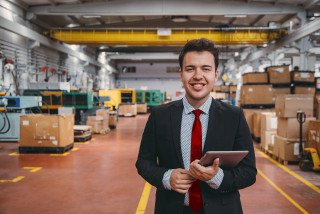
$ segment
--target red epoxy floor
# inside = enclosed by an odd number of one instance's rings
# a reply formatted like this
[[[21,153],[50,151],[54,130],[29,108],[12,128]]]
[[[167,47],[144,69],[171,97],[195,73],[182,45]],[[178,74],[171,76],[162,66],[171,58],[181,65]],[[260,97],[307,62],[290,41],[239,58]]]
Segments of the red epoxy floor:
[[[78,150],[69,152],[67,156],[53,156],[44,154],[8,155],[18,151],[18,143],[0,143],[0,180],[12,180],[24,175],[24,178],[16,182],[0,182],[0,214],[29,214],[39,213],[43,214],[64,213],[93,213],[122,214],[135,213],[144,187],[145,182],[137,173],[135,165],[141,137],[148,115],[139,115],[136,117],[120,118],[117,128],[106,135],[94,135],[94,139],[88,144],[76,144],[75,146]],[[246,189],[240,191],[244,212],[249,214],[262,213],[303,213],[295,206],[264,178],[258,173],[256,184]],[[257,168],[298,204],[309,213],[320,213],[320,194],[304,184],[256,152]],[[320,173],[312,172],[301,172],[296,165],[289,165],[288,168],[320,188]],[[145,213],[153,213],[155,194],[155,188],[152,187]],[[34,173],[22,167],[43,167]]]

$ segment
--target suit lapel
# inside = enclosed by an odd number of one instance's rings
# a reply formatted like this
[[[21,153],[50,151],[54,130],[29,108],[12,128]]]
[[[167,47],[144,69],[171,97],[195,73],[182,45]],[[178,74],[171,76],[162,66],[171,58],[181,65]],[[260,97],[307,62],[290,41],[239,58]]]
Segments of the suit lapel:
[[[174,108],[172,108],[170,113],[171,115],[171,124],[173,135],[173,139],[178,157],[181,166],[184,166],[182,157],[181,148],[181,141],[180,143],[181,135],[181,124],[182,118],[183,104],[181,99],[180,101],[176,103]]]
[[[209,113],[209,117],[207,133],[205,144],[203,151],[203,155],[208,151],[210,147],[210,150],[214,150],[213,147],[216,147],[214,142],[215,142],[214,138],[220,134],[216,132],[218,131],[217,127],[219,126],[218,113],[219,108],[215,100],[213,98],[210,108]]]

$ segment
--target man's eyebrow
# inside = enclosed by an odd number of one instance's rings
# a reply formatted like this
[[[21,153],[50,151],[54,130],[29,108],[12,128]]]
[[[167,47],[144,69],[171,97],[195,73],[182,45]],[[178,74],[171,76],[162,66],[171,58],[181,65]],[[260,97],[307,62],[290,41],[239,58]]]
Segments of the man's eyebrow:
[[[211,67],[212,69],[212,66],[210,65],[204,65],[201,67]]]

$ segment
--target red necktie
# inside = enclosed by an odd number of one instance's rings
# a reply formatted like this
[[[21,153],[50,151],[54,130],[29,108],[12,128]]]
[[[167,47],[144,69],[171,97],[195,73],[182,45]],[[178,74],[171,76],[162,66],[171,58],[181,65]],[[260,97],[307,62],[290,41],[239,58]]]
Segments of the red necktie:
[[[195,115],[195,119],[193,124],[191,142],[191,152],[190,163],[194,161],[196,159],[200,160],[200,159],[202,155],[202,130],[201,123],[199,117],[202,112],[202,111],[198,109],[193,111],[194,115]],[[202,208],[203,204],[201,195],[200,186],[199,180],[196,180],[192,185],[189,191],[189,207],[196,213]]]

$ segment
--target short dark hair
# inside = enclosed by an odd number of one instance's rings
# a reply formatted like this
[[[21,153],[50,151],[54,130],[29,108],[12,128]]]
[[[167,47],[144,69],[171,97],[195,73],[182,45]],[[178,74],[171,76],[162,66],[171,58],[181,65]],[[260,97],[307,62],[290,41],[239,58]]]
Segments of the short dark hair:
[[[184,57],[186,54],[187,53],[193,51],[207,51],[213,54],[214,58],[215,65],[215,69],[216,71],[219,65],[219,51],[215,46],[214,42],[205,38],[199,38],[201,39],[196,39],[188,41],[183,48],[180,53],[179,58],[179,62],[181,70],[182,71],[183,70],[182,66]]]

